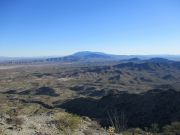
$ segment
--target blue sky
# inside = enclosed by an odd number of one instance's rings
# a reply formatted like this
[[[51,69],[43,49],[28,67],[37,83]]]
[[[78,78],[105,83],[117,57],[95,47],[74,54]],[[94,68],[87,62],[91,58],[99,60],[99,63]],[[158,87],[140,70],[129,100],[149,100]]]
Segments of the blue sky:
[[[180,54],[180,0],[0,0],[0,56],[53,56],[70,54],[79,51],[98,51],[115,54]]]

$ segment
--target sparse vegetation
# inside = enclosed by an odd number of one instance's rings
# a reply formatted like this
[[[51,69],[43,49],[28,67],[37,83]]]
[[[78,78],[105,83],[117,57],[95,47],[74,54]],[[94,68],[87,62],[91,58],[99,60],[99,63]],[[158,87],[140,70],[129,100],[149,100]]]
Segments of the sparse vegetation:
[[[6,120],[7,124],[15,126],[15,127],[20,128],[23,123],[23,119],[22,118],[14,117],[12,118],[7,118]]]
[[[79,128],[82,123],[82,119],[78,116],[72,114],[64,113],[58,113],[54,116],[56,117],[55,119],[57,120],[53,121],[58,129],[67,135],[68,135],[72,134],[75,130]]]
[[[163,128],[163,133],[166,135],[179,135],[180,133],[180,122],[174,122],[170,125],[168,125]]]
[[[120,116],[116,109],[114,111],[108,112],[109,120],[112,127],[108,129],[111,131],[113,130],[114,132],[118,133],[122,132],[126,130],[126,125],[127,123],[124,112],[122,112],[121,111]]]
[[[93,135],[92,131],[87,129],[88,130],[85,130],[83,131],[84,135]]]
[[[118,62],[77,64],[61,64],[24,66],[13,68],[0,70],[0,100],[1,98],[0,108],[1,120],[4,125],[1,126],[3,132],[14,132],[13,125],[24,128],[23,126],[27,124],[27,118],[31,120],[35,121],[36,117],[40,119],[45,119],[44,122],[39,123],[36,121],[39,125],[34,124],[28,125],[30,130],[37,130],[39,134],[50,134],[46,131],[40,132],[41,128],[48,129],[54,128],[54,135],[58,133],[71,134],[80,132],[83,134],[91,135],[95,132],[100,133],[105,133],[101,128],[112,126],[115,130],[116,133],[121,133],[124,135],[138,135],[146,133],[159,134],[163,133],[169,135],[178,134],[178,124],[167,125],[171,120],[175,120],[179,121],[179,85],[178,81],[180,77],[180,72],[178,66],[178,62],[167,62],[166,64],[149,61],[136,61],[135,63],[126,61],[128,62]],[[73,114],[83,115],[96,119],[92,121],[88,118],[84,119]],[[59,110],[63,108],[72,113],[72,114],[64,113]],[[82,125],[87,126],[87,128],[82,129]],[[176,107],[176,112],[172,109]],[[144,129],[145,131],[141,130],[140,128]],[[81,121],[87,121],[84,123]]]

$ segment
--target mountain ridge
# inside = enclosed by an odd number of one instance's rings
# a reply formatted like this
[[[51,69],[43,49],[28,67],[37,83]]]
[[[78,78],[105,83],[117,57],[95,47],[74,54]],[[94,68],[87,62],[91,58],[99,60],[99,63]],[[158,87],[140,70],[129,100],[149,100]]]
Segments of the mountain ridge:
[[[100,52],[85,51],[81,51],[70,55],[65,56],[53,57],[34,57],[30,58],[12,57],[0,57],[0,63],[3,64],[26,64],[47,63],[58,62],[62,63],[71,62],[97,62],[114,61],[135,61],[146,60],[150,60],[154,62],[165,61],[163,62],[172,60],[176,61],[180,61],[180,55],[170,56],[172,55],[119,55],[111,54]]]

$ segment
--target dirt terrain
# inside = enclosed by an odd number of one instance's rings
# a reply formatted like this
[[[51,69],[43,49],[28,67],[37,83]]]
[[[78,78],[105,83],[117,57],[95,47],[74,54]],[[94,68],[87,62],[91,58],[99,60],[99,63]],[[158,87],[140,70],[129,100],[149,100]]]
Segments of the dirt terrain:
[[[113,126],[107,113],[109,111],[116,110],[118,115],[125,113],[132,120],[120,124],[120,128],[117,132],[121,131],[121,133],[131,128],[135,129],[140,127],[144,129],[139,132],[145,132],[145,126],[148,126],[149,131],[154,123],[151,122],[147,123],[153,118],[159,125],[160,129],[167,124],[170,124],[179,120],[179,114],[175,112],[174,117],[170,117],[170,114],[163,114],[161,113],[166,112],[167,106],[163,108],[163,103],[172,102],[175,108],[179,109],[173,101],[171,95],[174,93],[170,91],[180,91],[180,63],[175,61],[168,61],[160,59],[149,59],[151,60],[133,61],[108,62],[98,63],[94,62],[88,63],[64,63],[62,64],[58,63],[44,64],[18,65],[0,66],[0,97],[1,101],[0,116],[0,129],[3,135],[8,134],[28,135],[51,134],[69,134],[67,132],[71,132],[72,135],[87,135],[89,134],[96,135],[108,133],[107,129],[111,126]],[[162,108],[162,111],[157,111],[156,116],[168,116],[167,121],[162,121],[163,118],[154,118],[155,114],[144,116],[143,117],[140,123],[136,121],[128,110],[137,111],[136,118],[140,119],[141,113],[148,112],[149,108],[145,106],[139,107],[144,104],[148,106],[152,105],[151,110]],[[161,93],[149,96],[148,92],[154,90]],[[169,92],[164,98],[160,98],[158,95],[162,95],[164,90]],[[156,101],[161,104],[158,107],[154,108],[154,103],[157,104]],[[66,126],[71,129],[65,132]],[[136,104],[137,108],[133,108],[132,104]],[[71,124],[66,123],[66,120],[71,121]],[[63,119],[60,117],[56,117],[57,114],[61,115]],[[89,106],[84,107],[83,107],[86,102]],[[122,121],[122,118],[117,118],[121,121]],[[126,109],[129,105],[130,109]],[[125,108],[123,110],[117,108]],[[143,94],[146,96],[139,96]],[[143,123],[144,120],[148,122]],[[76,125],[71,127],[70,125]],[[82,118],[85,116],[86,119]]]

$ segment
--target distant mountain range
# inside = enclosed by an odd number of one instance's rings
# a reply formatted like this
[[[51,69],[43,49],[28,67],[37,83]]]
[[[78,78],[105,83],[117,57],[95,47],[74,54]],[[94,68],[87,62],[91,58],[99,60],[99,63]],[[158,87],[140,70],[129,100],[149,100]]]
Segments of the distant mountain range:
[[[42,57],[34,58],[36,57],[30,58],[22,58],[4,57],[0,57],[0,61],[1,63],[10,64],[19,64],[40,63],[57,62],[63,62],[61,63],[68,62],[92,62],[109,61],[119,61],[126,60],[131,61],[144,60],[154,58],[159,58],[159,60],[163,60],[162,58],[171,60],[175,60],[180,61],[180,55],[118,55],[108,54],[100,52],[95,52],[85,51],[81,51],[83,52],[78,52],[71,55],[66,56],[62,57]]]
[[[78,52],[74,54],[67,56],[63,57],[51,58],[47,59],[47,61],[55,61],[70,62],[80,62],[91,61],[89,62],[97,61],[101,61],[114,60],[118,60],[122,59],[123,56],[115,55],[107,54],[99,52],[93,52],[85,51],[83,52]]]
[[[82,52],[78,52],[74,54],[67,56],[63,57],[51,58],[47,59],[47,61],[54,61],[71,62],[92,62],[96,61],[94,62],[101,61],[109,61],[126,60],[132,60],[130,61],[138,60],[143,59],[141,60],[147,59],[159,57],[159,58],[163,58],[173,60],[180,60],[180,55],[173,55],[175,56],[167,55],[118,55],[108,54],[100,52],[92,52],[88,51],[84,51]]]

